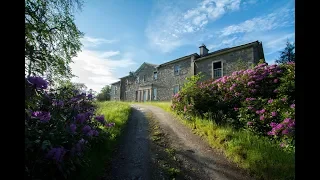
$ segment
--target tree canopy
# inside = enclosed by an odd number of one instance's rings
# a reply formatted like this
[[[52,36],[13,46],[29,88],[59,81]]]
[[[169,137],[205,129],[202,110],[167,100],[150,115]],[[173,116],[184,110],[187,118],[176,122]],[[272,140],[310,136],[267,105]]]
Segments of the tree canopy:
[[[81,44],[80,39],[83,35],[83,33],[79,31],[74,21],[74,12],[81,9],[83,3],[82,0],[26,0],[25,3],[25,76],[45,76],[50,82],[55,78],[72,78],[72,72],[69,65],[72,61],[72,59],[81,49]]]
[[[99,94],[97,96],[97,100],[100,101],[106,101],[110,100],[110,96],[111,88],[109,85],[105,85],[107,86],[103,87]]]
[[[284,50],[280,52],[280,57],[274,62],[278,63],[282,63],[295,62],[295,43],[292,43],[292,44],[288,41],[287,40],[286,46]]]

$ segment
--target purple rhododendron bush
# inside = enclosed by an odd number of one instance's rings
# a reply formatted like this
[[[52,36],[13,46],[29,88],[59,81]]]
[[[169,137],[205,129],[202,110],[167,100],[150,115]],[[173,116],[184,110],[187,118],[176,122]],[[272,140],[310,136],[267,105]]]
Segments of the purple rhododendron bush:
[[[25,177],[32,179],[67,179],[69,175],[79,167],[91,162],[86,158],[85,153],[91,150],[92,147],[108,138],[108,130],[115,124],[106,122],[103,116],[95,114],[95,107],[93,103],[93,98],[92,94],[81,93],[73,87],[63,87],[55,89],[48,89],[48,82],[40,77],[30,77],[25,80],[25,146],[25,156],[26,160],[25,171]]]
[[[212,118],[218,125],[226,124],[238,129],[246,129],[260,135],[270,137],[280,143],[281,147],[288,148],[294,148],[295,136],[295,101],[294,97],[295,91],[295,63],[291,63],[276,65],[268,65],[264,63],[250,69],[233,72],[232,75],[223,77],[218,79],[201,82],[201,75],[197,75],[190,78],[179,93],[175,94],[172,100],[172,109],[179,114],[183,114],[187,118],[194,116],[200,116],[203,118]]]

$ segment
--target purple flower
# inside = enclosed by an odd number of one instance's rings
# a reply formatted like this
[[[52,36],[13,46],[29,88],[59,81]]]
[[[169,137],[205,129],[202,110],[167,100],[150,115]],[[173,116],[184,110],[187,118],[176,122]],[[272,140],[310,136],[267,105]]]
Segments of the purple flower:
[[[271,122],[270,125],[272,128],[276,127],[278,124],[274,122]]]
[[[289,107],[291,108],[295,108],[295,104],[293,104]]]
[[[91,137],[92,135],[93,137],[93,130],[90,130],[89,133],[88,131],[86,135]]]
[[[280,100],[285,101],[287,100],[287,98],[283,98]]]
[[[278,91],[278,89],[276,89],[272,92],[277,93]]]
[[[88,97],[90,99],[94,98],[93,97],[92,94],[88,94],[87,98]]]
[[[255,89],[250,89],[250,92],[254,93],[258,90]]]
[[[234,110],[237,111],[238,111],[239,108],[235,107],[234,106]]]
[[[255,84],[255,82],[253,81],[251,81],[246,84],[249,86]]]
[[[45,123],[49,121],[51,117],[50,112],[40,111],[37,111],[33,112],[31,116],[35,118],[41,119],[40,120],[41,122]]]
[[[288,135],[289,134],[289,130],[288,129],[284,129],[282,132],[283,135]]]
[[[84,149],[85,147],[85,143],[86,145],[87,141],[83,139],[82,139],[80,140],[79,140],[71,150],[71,154],[73,155],[78,154],[76,155],[81,155],[81,153]]]
[[[272,117],[273,117],[277,116],[277,112],[271,112]]]
[[[278,83],[278,79],[274,79],[273,83],[274,81],[274,83]]]
[[[48,158],[53,160],[57,162],[58,163],[62,162],[64,156],[66,152],[66,151],[63,147],[59,147],[57,148],[53,148],[47,153],[46,158]]]
[[[89,125],[85,125],[82,130],[83,133],[86,134],[91,131],[91,127]]]
[[[252,126],[253,124],[253,122],[247,122],[248,127],[249,126]]]
[[[98,136],[99,134],[100,133],[96,130],[94,130],[92,131],[93,135],[94,136]]]
[[[53,102],[53,106],[63,106],[64,104],[65,103],[61,100],[54,100]]]
[[[105,122],[104,115],[99,115],[101,116],[96,116],[95,119],[102,124],[106,123]]]
[[[42,78],[40,77],[28,77],[27,79],[29,83],[31,83],[33,85],[38,89],[46,89],[48,86],[48,82]]]
[[[270,105],[273,101],[273,99],[269,99],[268,102]]]
[[[78,114],[76,117],[76,121],[82,124],[83,123],[85,122],[86,118],[86,114],[84,113],[80,113],[82,114]]]
[[[106,124],[107,127],[111,127],[115,126],[115,123],[114,122]]]
[[[266,134],[271,135],[275,135],[276,134],[275,131],[270,131]]]
[[[260,115],[260,120],[264,120],[265,118],[263,114],[261,117]]]
[[[70,127],[71,132],[74,133],[75,133],[76,129],[76,124],[71,124]]]

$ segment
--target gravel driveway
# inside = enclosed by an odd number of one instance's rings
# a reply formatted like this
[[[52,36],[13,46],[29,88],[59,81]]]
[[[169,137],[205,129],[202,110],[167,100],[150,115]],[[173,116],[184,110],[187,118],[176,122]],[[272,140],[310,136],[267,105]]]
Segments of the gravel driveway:
[[[139,179],[143,180],[156,179],[165,179],[161,176],[158,177],[153,174],[160,174],[157,169],[154,169],[150,158],[153,152],[150,149],[150,143],[148,131],[148,121],[145,116],[146,112],[151,112],[162,130],[165,134],[165,139],[169,142],[171,147],[175,150],[176,156],[179,160],[182,169],[186,169],[186,172],[191,172],[195,175],[186,177],[184,179],[223,180],[249,180],[253,179],[235,165],[227,160],[222,154],[213,149],[197,135],[193,134],[191,130],[179,121],[174,119],[172,115],[157,107],[149,105],[134,104],[132,107],[132,113],[125,132],[115,157],[112,162],[112,169],[111,176],[104,178],[107,179],[115,179],[124,180]]]

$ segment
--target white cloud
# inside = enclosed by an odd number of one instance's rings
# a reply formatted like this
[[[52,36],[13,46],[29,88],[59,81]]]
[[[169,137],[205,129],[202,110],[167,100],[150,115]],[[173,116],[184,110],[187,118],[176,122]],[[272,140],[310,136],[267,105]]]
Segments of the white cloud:
[[[107,51],[105,52],[88,50],[84,48],[78,55],[77,57],[73,58],[74,63],[70,64],[72,70],[74,75],[79,76],[72,79],[73,82],[78,82],[85,83],[86,86],[98,92],[100,91],[102,87],[111,83],[115,82],[119,80],[116,76],[116,71],[122,70],[130,67],[136,63],[129,57],[123,57],[120,59],[115,59],[109,58],[115,55],[119,55],[121,53],[118,51]]]
[[[156,7],[157,10],[162,9],[155,18],[152,18],[149,22],[148,26],[146,29],[146,35],[150,43],[153,47],[158,49],[164,53],[169,52],[178,47],[185,44],[191,43],[193,37],[189,37],[195,33],[202,30],[208,23],[216,20],[222,17],[226,13],[234,11],[239,10],[241,0],[205,0],[195,5],[197,6],[186,11],[184,11],[178,7],[169,7],[161,4],[162,8],[160,7]]]
[[[222,29],[220,32],[221,37],[226,36],[233,35],[231,34],[246,33],[256,31],[266,31],[276,29],[281,27],[292,26],[294,23],[294,9],[290,9],[284,8],[278,11],[262,16],[253,18],[245,21],[236,25],[231,25]],[[290,22],[289,19],[293,19]]]
[[[101,38],[95,38],[87,36],[86,36],[82,38],[81,37],[81,41],[85,48],[86,47],[96,47],[102,44],[108,44],[117,42],[117,40],[111,39],[113,40],[109,40]]]

